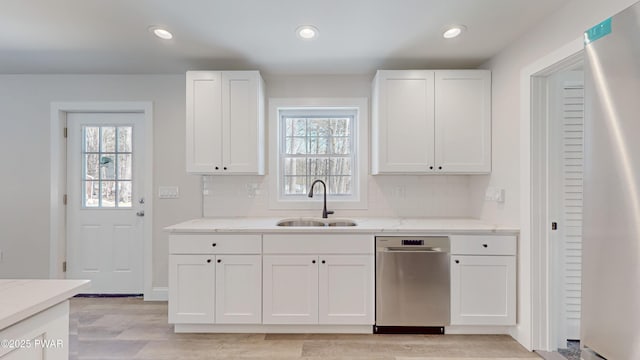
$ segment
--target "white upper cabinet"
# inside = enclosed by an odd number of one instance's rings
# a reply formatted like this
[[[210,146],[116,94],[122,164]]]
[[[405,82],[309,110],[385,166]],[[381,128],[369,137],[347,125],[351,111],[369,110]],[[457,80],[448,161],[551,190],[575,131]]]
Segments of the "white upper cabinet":
[[[189,71],[186,75],[186,137],[187,172],[194,173],[220,175],[231,174],[243,174],[264,175],[264,83],[258,71]]]
[[[436,91],[435,104],[435,162],[438,170],[449,173],[489,173],[491,169],[491,75],[489,71],[479,70],[457,70],[453,71],[435,71],[435,87]]]
[[[489,173],[491,168],[491,73],[485,70],[380,70],[376,75],[373,85],[372,133],[372,174],[459,174]]]
[[[379,71],[374,81],[372,141],[373,155],[373,173],[421,173],[428,172],[434,165],[434,71],[415,70],[407,71],[402,71]]]

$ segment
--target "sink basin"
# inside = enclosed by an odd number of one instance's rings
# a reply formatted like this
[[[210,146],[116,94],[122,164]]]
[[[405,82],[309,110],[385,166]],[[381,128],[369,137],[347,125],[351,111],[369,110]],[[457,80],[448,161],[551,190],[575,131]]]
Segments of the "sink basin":
[[[354,226],[358,225],[353,221],[349,220],[338,220],[334,221],[329,221],[327,224],[327,226],[335,227],[350,226]]]
[[[322,227],[326,226],[326,223],[322,221],[302,219],[297,219],[293,220],[283,220],[278,222],[276,226],[289,227]]]
[[[314,219],[299,218],[295,219],[286,219],[280,220],[277,224],[277,226],[284,227],[341,227],[356,226],[357,224],[353,220],[347,219]]]

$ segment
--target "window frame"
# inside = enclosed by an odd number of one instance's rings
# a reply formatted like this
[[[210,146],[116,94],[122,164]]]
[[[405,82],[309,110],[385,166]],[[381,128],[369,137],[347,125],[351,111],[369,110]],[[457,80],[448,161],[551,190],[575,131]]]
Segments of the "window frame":
[[[367,183],[369,160],[368,147],[369,129],[368,98],[269,98],[269,138],[271,139],[269,147],[269,171],[272,178],[269,187],[269,208],[274,209],[316,209],[322,200],[322,196],[313,197],[284,195],[284,170],[283,166],[285,131],[281,114],[298,111],[305,112],[316,111],[320,114],[346,114],[353,115],[353,120],[350,126],[352,130],[351,138],[352,160],[356,162],[352,166],[352,173],[353,195],[326,195],[332,209],[366,209],[368,194]]]

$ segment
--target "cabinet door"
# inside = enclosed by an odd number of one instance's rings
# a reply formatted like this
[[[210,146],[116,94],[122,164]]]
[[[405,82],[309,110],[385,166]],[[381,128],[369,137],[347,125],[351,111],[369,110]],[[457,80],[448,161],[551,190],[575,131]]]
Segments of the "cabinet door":
[[[463,256],[451,255],[451,325],[515,325],[516,287],[516,272],[515,256]]]
[[[373,174],[392,173],[425,173],[433,171],[434,161],[434,71],[412,70],[410,71],[378,71],[374,86],[374,102],[372,134],[373,163],[372,170]]]
[[[222,72],[222,113],[223,173],[264,174],[264,168],[262,159],[264,150],[263,145],[264,130],[263,125],[264,121],[261,77],[257,71],[233,71],[231,72]]]
[[[169,323],[183,323],[187,324],[214,323],[215,281],[215,264],[213,255],[170,255],[169,260]]]
[[[222,137],[221,133],[222,123],[221,98],[221,72],[191,71],[186,73],[186,160],[187,172],[194,173],[213,173],[222,171]]]
[[[322,255],[318,257],[320,261],[319,278],[319,324],[328,324],[372,325],[374,321],[373,310],[373,284],[374,280],[373,267],[373,255]]]
[[[215,319],[217,324],[261,324],[262,287],[261,266],[261,255],[217,255],[216,260],[216,286]]]
[[[489,173],[491,169],[491,76],[489,71],[483,70],[454,70],[450,71],[435,71],[435,161],[437,172],[448,173]]]
[[[318,256],[300,255],[271,255],[263,257],[263,324],[318,324]]]

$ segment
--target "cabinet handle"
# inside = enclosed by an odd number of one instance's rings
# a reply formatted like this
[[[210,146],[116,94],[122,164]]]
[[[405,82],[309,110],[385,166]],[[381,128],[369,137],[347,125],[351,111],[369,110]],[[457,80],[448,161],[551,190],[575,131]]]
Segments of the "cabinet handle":
[[[212,243],[212,247],[216,247],[217,244],[216,243]]]
[[[211,263],[211,259],[207,259],[207,263]]]
[[[459,260],[455,260],[455,263],[458,264],[459,264]]]
[[[488,247],[488,244],[482,244],[483,247],[486,248]]]
[[[217,166],[215,166],[215,170],[219,170],[219,167]]]
[[[312,263],[315,264],[316,262],[316,260],[312,260]]]
[[[218,259],[217,262],[220,263],[223,261],[220,259]]]
[[[223,170],[227,170],[227,167],[223,167]]]
[[[327,262],[324,260],[322,260],[322,264],[325,264]]]

